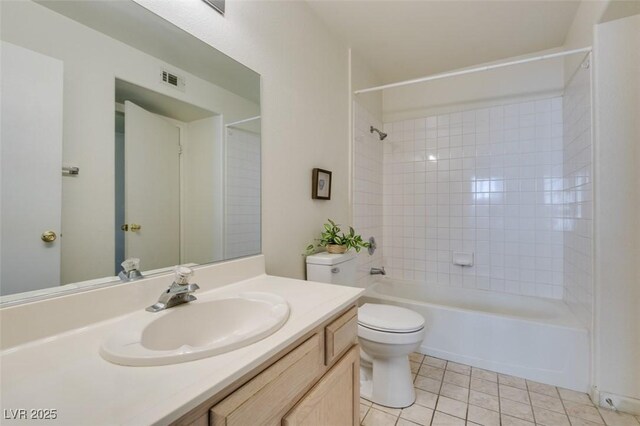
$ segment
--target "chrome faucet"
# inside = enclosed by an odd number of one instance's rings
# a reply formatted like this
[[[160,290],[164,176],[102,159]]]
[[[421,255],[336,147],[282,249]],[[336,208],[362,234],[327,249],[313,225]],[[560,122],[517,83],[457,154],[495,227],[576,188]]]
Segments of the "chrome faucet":
[[[386,272],[384,267],[378,268],[374,268],[373,266],[370,270],[370,275],[386,275]]]
[[[146,311],[153,312],[158,312],[172,307],[178,305],[196,300],[196,297],[191,294],[200,288],[197,284],[188,282],[193,273],[193,269],[183,266],[176,266],[174,270],[175,272],[175,279],[169,288],[160,295],[158,302],[146,308]]]

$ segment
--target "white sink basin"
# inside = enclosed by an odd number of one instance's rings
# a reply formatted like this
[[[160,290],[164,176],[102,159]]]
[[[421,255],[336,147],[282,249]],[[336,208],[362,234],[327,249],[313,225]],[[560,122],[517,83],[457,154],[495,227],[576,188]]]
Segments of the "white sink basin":
[[[171,364],[199,359],[231,351],[256,342],[274,333],[286,322],[289,314],[289,307],[285,299],[274,294],[259,292],[245,292],[233,297],[194,302],[177,306],[158,313],[141,312],[135,315],[123,330],[119,331],[106,340],[100,348],[100,353],[104,359],[117,364],[133,366],[147,366]]]

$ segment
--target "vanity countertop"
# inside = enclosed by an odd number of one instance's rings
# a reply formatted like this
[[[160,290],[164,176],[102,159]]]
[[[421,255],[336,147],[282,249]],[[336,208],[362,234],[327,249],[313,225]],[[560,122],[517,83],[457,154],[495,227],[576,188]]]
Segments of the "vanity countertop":
[[[224,354],[189,362],[162,366],[140,367],[119,366],[104,360],[99,354],[99,348],[103,341],[121,327],[126,327],[128,314],[95,324],[8,349],[0,353],[0,359],[2,424],[28,424],[28,420],[6,420],[12,413],[8,410],[57,409],[57,420],[30,420],[34,423],[55,423],[68,425],[107,424],[135,425],[164,424],[174,421],[252,370],[317,326],[355,301],[362,293],[362,289],[263,275],[253,278],[197,294],[199,298],[225,297],[244,291],[265,291],[283,296],[290,304],[290,315],[283,327],[270,336],[256,343]]]

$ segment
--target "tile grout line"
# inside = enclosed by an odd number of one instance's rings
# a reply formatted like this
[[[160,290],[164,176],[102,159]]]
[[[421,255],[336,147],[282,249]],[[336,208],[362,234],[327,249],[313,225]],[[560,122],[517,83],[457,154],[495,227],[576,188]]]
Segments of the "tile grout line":
[[[536,426],[537,425],[535,412],[533,407],[532,400],[530,393],[529,385],[526,379],[525,380],[525,386],[527,391],[527,395],[528,397],[531,410],[533,418],[533,422]],[[568,419],[568,414],[567,416],[567,421]],[[565,414],[566,416],[566,411]]]
[[[434,421],[438,405],[440,398],[440,393],[441,393],[444,381],[444,376],[444,372],[440,382],[440,386],[438,390],[436,401],[433,411],[432,417],[430,422],[430,426],[432,426]],[[443,369],[445,373],[449,362],[448,360],[444,360],[445,362],[444,368]]]
[[[500,423],[502,426],[502,404],[500,394],[500,378],[498,373],[496,371],[496,385],[498,396],[498,405],[499,413]]]

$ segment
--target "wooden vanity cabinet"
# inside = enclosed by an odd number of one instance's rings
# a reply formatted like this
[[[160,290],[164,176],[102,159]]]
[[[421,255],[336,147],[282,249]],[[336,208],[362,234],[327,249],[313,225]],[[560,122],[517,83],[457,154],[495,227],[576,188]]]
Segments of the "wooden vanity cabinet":
[[[331,318],[240,380],[206,402],[174,423],[178,425],[207,426],[260,426],[275,425],[296,426],[300,425],[311,426],[340,426],[359,425],[359,347],[357,343],[357,307],[351,306],[345,311]]]

